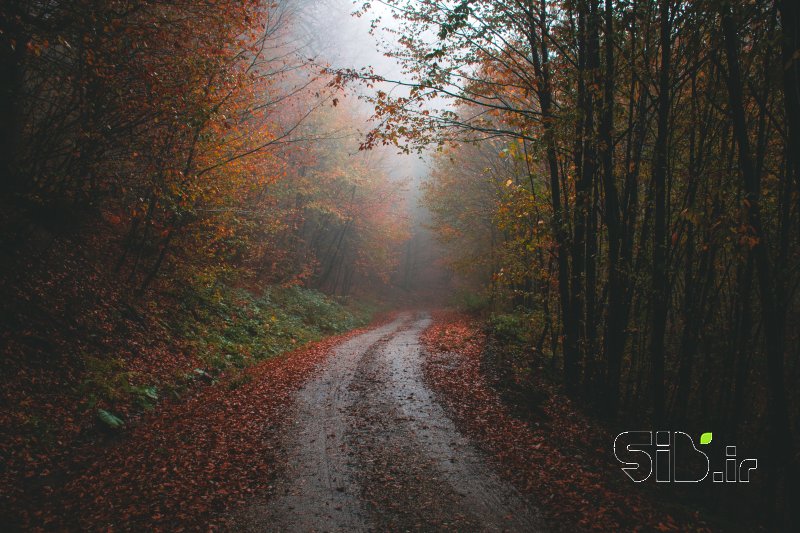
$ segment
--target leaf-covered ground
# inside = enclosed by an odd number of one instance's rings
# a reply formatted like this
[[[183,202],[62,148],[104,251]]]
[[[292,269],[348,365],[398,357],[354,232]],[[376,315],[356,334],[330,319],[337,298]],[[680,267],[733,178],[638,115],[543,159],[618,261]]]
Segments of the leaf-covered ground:
[[[121,284],[111,269],[98,269],[98,263],[113,265],[116,259],[106,242],[113,236],[99,230],[88,245],[66,238],[52,239],[46,234],[31,236],[29,248],[0,258],[0,264],[9,274],[0,287],[0,498],[0,529],[19,529],[61,514],[66,500],[83,489],[74,480],[101,456],[108,471],[119,474],[121,486],[135,472],[124,475],[105,454],[116,453],[118,462],[127,446],[138,449],[138,439],[152,440],[156,449],[182,446],[169,440],[167,425],[183,432],[186,424],[178,413],[190,409],[198,394],[221,394],[225,387],[245,386],[254,377],[243,369],[265,359],[364,323],[367,311],[357,316],[320,292],[293,287],[246,290],[189,276],[181,283],[165,278],[155,291],[136,297]],[[103,413],[108,413],[126,424],[123,430],[111,431],[102,424]],[[86,509],[102,505],[103,496],[94,504],[85,496],[73,518],[77,524]],[[202,430],[195,438],[187,428],[184,440],[201,444],[214,435]],[[62,258],[61,262],[47,261],[48,255],[32,253],[42,248]],[[152,429],[153,438],[147,432],[148,424],[163,424],[163,430]],[[109,516],[122,511],[120,503],[108,510]],[[207,392],[200,391],[219,379],[220,383]],[[215,406],[197,407],[199,415]],[[153,487],[163,488],[156,478]],[[159,474],[166,483],[167,472]]]
[[[516,417],[482,370],[481,360],[486,338],[479,322],[461,314],[441,312],[434,314],[434,323],[423,336],[428,355],[425,365],[425,377],[459,427],[473,438],[521,491],[534,494],[554,530],[652,530],[669,531],[688,530],[703,531],[709,528],[699,517],[683,513],[679,516],[661,507],[645,494],[610,481],[623,476],[611,453],[612,436],[599,425],[580,413],[565,396],[542,380],[543,400],[538,414],[526,421]]]
[[[502,480],[470,442],[452,423],[423,381],[420,335],[431,324],[428,313],[404,313],[391,323],[369,331],[335,347],[332,355],[297,395],[293,429],[286,443],[286,461],[282,462],[271,492],[254,498],[251,505],[243,507],[240,520],[232,524],[235,531],[363,532],[406,531],[545,532],[536,503],[524,498],[506,480]]]
[[[227,529],[231,511],[270,491],[281,464],[281,447],[290,425],[298,423],[295,396],[340,343],[365,330],[354,330],[261,362],[206,387],[191,388],[181,398],[165,401],[122,432],[110,432],[103,438],[86,439],[34,470],[11,492],[6,488],[3,522],[9,529],[167,531]],[[459,430],[469,436],[506,478],[536,503],[553,530],[710,530],[699,516],[657,502],[652,492],[634,490],[617,481],[622,475],[610,452],[612,437],[600,425],[581,413],[555,386],[539,379],[542,390],[539,407],[523,419],[502,395],[483,366],[486,337],[479,322],[460,314],[439,312],[421,338],[427,354],[423,361],[423,377]],[[367,421],[365,431],[374,437],[375,427],[385,424],[387,433],[396,432],[400,422],[381,412],[380,424]],[[398,350],[416,343],[398,337]],[[373,401],[356,387],[351,391],[364,401]],[[367,372],[369,386],[383,383]],[[397,398],[418,399],[414,394],[400,394]],[[411,501],[415,490],[402,493]],[[362,434],[357,442],[370,443]],[[387,480],[380,471],[381,485]]]
[[[273,451],[289,417],[293,393],[303,384],[332,347],[361,330],[354,331],[305,346],[293,352],[264,361],[246,370],[234,380],[223,380],[215,385],[198,389],[191,395],[162,406],[129,431],[106,442],[89,444],[71,454],[71,464],[63,464],[60,472],[43,471],[28,484],[37,485],[35,499],[30,498],[33,490],[26,491],[27,499],[13,502],[16,516],[5,521],[22,529],[119,530],[209,530],[224,526],[223,513],[255,492],[265,489],[273,471]]]

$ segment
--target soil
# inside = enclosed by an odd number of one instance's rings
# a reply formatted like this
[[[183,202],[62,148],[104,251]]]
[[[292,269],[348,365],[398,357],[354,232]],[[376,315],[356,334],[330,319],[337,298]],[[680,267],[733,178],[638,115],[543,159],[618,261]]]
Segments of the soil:
[[[280,447],[283,466],[267,493],[255,498],[231,519],[232,530],[257,531],[443,531],[540,531],[546,528],[536,504],[499,476],[485,456],[458,430],[423,380],[423,352],[419,337],[432,321],[427,313],[404,313],[391,323],[363,333],[337,346],[314,378],[298,391],[292,414],[294,423]]]

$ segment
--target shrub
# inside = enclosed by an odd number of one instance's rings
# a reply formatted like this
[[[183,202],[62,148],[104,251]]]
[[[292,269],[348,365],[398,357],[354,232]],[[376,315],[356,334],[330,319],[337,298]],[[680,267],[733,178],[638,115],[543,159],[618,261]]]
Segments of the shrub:
[[[492,335],[498,340],[505,343],[518,344],[524,344],[528,342],[530,337],[530,322],[527,316],[519,314],[492,314],[488,322],[488,327]]]
[[[456,307],[470,314],[480,314],[486,311],[490,308],[490,300],[486,294],[464,290],[457,292],[454,298]]]
[[[186,335],[198,349],[209,370],[220,372],[229,367],[243,368],[256,361],[271,357],[327,335],[343,332],[365,324],[369,318],[366,313],[356,316],[338,302],[318,291],[297,287],[269,287],[260,296],[242,289],[235,289],[217,285],[213,287],[191,288],[187,290],[192,292],[182,299],[186,308],[184,321],[188,320],[193,323],[176,324],[176,329]]]

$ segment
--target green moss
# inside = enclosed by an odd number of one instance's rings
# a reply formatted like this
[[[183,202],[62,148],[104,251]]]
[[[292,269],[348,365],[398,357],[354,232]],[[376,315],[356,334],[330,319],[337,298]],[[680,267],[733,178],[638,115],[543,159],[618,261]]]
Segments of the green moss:
[[[210,371],[221,371],[230,367],[243,368],[253,363],[293,349],[305,343],[349,330],[364,324],[369,320],[370,312],[363,310],[354,313],[338,302],[318,291],[296,287],[271,287],[258,296],[246,290],[217,286],[188,289],[182,300],[186,312],[182,314],[184,321],[175,326],[176,331],[187,336],[196,348]]]
[[[84,356],[85,375],[76,392],[85,411],[107,406],[133,405],[140,410],[151,410],[162,397],[179,396],[194,382],[215,383],[219,374],[233,375],[228,384],[234,390],[251,379],[241,370],[257,362],[294,349],[305,343],[346,331],[367,323],[372,312],[367,306],[352,312],[339,302],[317,291],[295,287],[270,287],[260,295],[223,285],[198,283],[175,295],[182,304],[163,326],[173,340],[183,339],[198,355],[203,366],[183,376],[175,376],[173,382],[155,385],[133,385],[142,381],[135,373],[127,371],[121,358]],[[99,415],[101,421],[111,428],[108,420]]]

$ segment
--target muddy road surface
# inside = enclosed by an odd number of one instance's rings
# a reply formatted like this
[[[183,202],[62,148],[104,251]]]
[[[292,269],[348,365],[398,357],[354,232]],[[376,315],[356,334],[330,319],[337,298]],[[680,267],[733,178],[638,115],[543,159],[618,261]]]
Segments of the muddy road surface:
[[[496,474],[486,460],[456,428],[423,382],[420,335],[431,322],[426,313],[405,313],[391,323],[363,333],[336,347],[319,373],[300,390],[292,416],[294,421],[283,442],[285,464],[269,493],[252,502],[234,518],[233,529],[251,531],[343,532],[358,531],[543,531],[545,526],[534,505]]]

